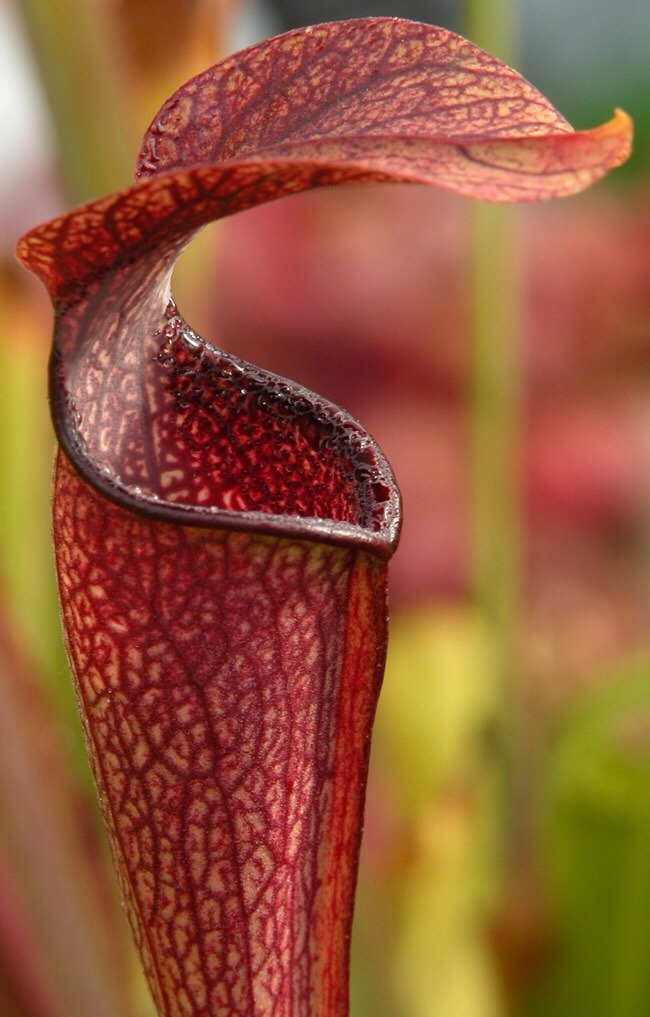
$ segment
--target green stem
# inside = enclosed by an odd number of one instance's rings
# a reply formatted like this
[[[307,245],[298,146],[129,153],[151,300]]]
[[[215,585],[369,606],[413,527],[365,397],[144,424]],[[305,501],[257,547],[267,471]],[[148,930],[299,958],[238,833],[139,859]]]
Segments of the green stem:
[[[20,0],[19,7],[54,121],[62,174],[72,201],[82,201],[124,186],[132,178],[136,140],[120,91],[122,76],[118,56],[122,48],[114,37],[113,26],[106,5],[79,0]]]
[[[518,65],[519,33],[518,4],[517,0],[465,0],[465,31],[468,38],[473,42],[512,66]]]
[[[520,451],[521,419],[520,280],[515,209],[479,203],[472,206],[472,233],[470,277],[470,329],[473,368],[472,393],[474,461],[474,591],[479,607],[485,611],[494,629],[503,673],[511,670],[518,620],[521,589],[520,545],[522,524],[521,519]],[[466,0],[466,26],[468,36],[477,44],[510,63],[515,63],[517,30],[516,0]]]
[[[515,217],[511,208],[478,204],[472,208],[472,247],[470,271],[470,329],[472,353],[473,499],[474,551],[473,584],[476,603],[492,628],[499,673],[508,678],[515,666],[521,597],[522,498],[520,477],[522,416],[521,398],[522,388],[519,326],[520,308],[520,284]]]
[[[471,205],[471,233],[469,279],[469,327],[471,351],[472,532],[473,547],[472,580],[474,600],[489,629],[493,658],[493,698],[500,735],[495,744],[489,837],[492,843],[495,886],[500,882],[507,854],[521,846],[526,837],[526,820],[521,808],[528,779],[523,764],[528,754],[522,752],[517,691],[521,624],[523,519],[521,469],[522,412],[521,289],[518,218],[515,208],[478,203]],[[515,0],[466,0],[466,31],[471,40],[511,63],[515,62]]]
[[[499,682],[507,695],[516,668],[521,592],[522,501],[520,476],[522,419],[522,379],[520,337],[521,294],[516,209],[478,203],[471,206],[470,303],[470,338],[472,355],[471,402],[473,455],[473,586],[476,603],[491,627]],[[471,40],[512,62],[516,33],[515,0],[466,0],[466,30]]]

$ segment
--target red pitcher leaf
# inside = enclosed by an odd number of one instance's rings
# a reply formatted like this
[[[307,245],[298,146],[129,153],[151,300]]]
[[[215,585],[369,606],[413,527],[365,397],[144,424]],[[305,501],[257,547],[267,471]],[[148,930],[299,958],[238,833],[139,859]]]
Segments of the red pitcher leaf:
[[[436,183],[464,194],[504,201],[550,197],[579,190],[627,157],[630,130],[624,114],[596,131],[575,133],[549,103],[516,73],[450,32],[395,19],[369,19],[299,30],[247,50],[188,82],[166,103],[143,141],[136,184],[35,229],[20,242],[18,255],[48,286],[57,310],[50,397],[59,442],[54,499],[54,537],[63,616],[84,729],[130,917],[160,1014],[236,1017],[343,1017],[347,1012],[348,949],[371,728],[385,657],[386,563],[398,542],[399,495],[387,460],[357,422],[322,398],[217,349],[187,326],[170,297],[170,276],[177,256],[202,224],[314,186],[384,181]]]
[[[348,948],[371,727],[385,655],[385,563],[362,551],[274,536],[232,532],[169,524],[128,512],[96,494],[59,455],[53,523],[63,614],[90,754],[133,927],[156,1002],[162,1014],[295,1015],[341,1015],[346,1013]]]

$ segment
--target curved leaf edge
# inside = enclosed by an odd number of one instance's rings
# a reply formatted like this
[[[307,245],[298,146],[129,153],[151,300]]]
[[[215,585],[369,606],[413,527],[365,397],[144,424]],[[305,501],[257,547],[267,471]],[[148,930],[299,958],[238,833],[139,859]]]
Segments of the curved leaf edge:
[[[590,130],[528,136],[450,142],[443,138],[347,137],[289,143],[226,163],[200,164],[143,178],[125,189],[81,206],[34,228],[19,240],[15,254],[22,265],[40,277],[56,306],[64,308],[83,296],[86,287],[111,270],[134,261],[163,242],[186,245],[196,231],[207,224],[267,202],[325,186],[371,183],[407,183],[439,186],[460,195],[496,203],[525,203],[577,194],[626,161],[632,149],[632,120],[618,108],[610,121]],[[421,165],[442,149],[456,153],[462,162],[469,161],[480,167],[481,183],[450,176],[447,166]],[[165,204],[166,196],[177,191],[195,193],[180,213]],[[376,158],[364,150],[356,158],[342,157],[336,146],[352,147],[355,142],[363,149],[373,146],[380,151]],[[397,168],[384,150],[385,145],[404,147],[398,158],[402,165]],[[150,206],[146,224],[138,226],[138,215]],[[558,165],[544,169],[551,152]],[[537,184],[541,178],[548,186],[542,192]],[[537,163],[527,169],[525,157]],[[326,151],[322,155],[310,150],[320,147]]]
[[[190,505],[165,500],[119,482],[106,471],[99,469],[92,455],[88,454],[77,425],[75,409],[71,405],[60,351],[55,343],[50,360],[49,379],[51,414],[56,437],[63,452],[77,474],[97,492],[115,504],[141,517],[193,528],[242,532],[272,537],[321,543],[365,551],[383,560],[389,559],[397,548],[402,525],[401,496],[391,467],[378,445],[357,420],[340,407],[293,381],[257,367],[231,354],[226,356],[236,369],[247,375],[251,372],[264,377],[270,388],[290,386],[294,400],[303,399],[320,419],[326,421],[334,433],[345,432],[345,446],[363,498],[363,521],[357,524],[328,518]]]

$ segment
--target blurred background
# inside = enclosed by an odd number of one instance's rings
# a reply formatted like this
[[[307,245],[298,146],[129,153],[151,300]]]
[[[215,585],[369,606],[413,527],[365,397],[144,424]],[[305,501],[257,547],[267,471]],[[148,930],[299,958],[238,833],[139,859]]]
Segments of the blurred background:
[[[376,438],[394,467],[404,498],[404,535],[391,569],[391,646],[374,741],[353,949],[352,1014],[364,1017],[650,1017],[650,225],[650,8],[645,0],[505,4],[504,0],[415,0],[411,3],[273,0],[0,0],[0,961],[0,1017],[153,1017],[116,894],[84,754],[60,635],[49,536],[49,496],[53,442],[45,391],[52,312],[45,293],[12,259],[21,232],[72,205],[129,183],[140,137],[161,103],[182,81],[237,48],[298,24],[370,14],[404,15],[460,31],[517,66],[577,128],[593,127],[620,105],[636,120],[635,154],[628,166],[584,196],[524,209],[485,209],[438,190],[378,186],[294,197],[210,227],[182,258],[174,278],[177,303],[194,328],[232,352],[303,383],[353,412]]]

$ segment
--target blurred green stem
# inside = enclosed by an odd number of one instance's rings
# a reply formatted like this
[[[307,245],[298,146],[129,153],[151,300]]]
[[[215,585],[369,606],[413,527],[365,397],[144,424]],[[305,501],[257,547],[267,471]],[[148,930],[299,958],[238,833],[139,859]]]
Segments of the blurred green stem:
[[[507,679],[515,666],[521,590],[522,499],[520,474],[522,418],[521,397],[522,392],[520,334],[521,300],[517,220],[517,211],[511,207],[476,203],[471,206],[470,285],[470,334],[472,350],[473,478],[473,499],[474,551],[473,580],[475,600],[493,628],[499,671]],[[466,0],[466,27],[468,38],[512,65],[516,62],[516,0]]]
[[[520,846],[525,827],[520,809],[522,784],[526,782],[519,743],[522,735],[517,703],[522,572],[521,558],[523,521],[521,471],[522,411],[521,288],[518,218],[515,208],[474,202],[470,207],[469,328],[471,351],[472,533],[473,552],[472,577],[474,600],[489,629],[493,658],[493,692],[498,730],[492,761],[492,798],[487,832],[493,851],[495,889],[501,880],[506,853]],[[516,21],[515,0],[466,0],[466,34],[476,43],[511,64],[516,63]]]
[[[477,203],[471,210],[472,231],[470,275],[470,331],[472,351],[471,401],[473,454],[473,586],[476,603],[492,629],[498,670],[509,686],[516,664],[521,592],[522,497],[520,476],[522,417],[521,351],[519,334],[520,288],[517,228],[513,209]]]
[[[465,0],[465,19],[464,24],[465,34],[473,42],[511,66],[518,66],[519,35],[518,0]]]
[[[109,5],[81,0],[19,0],[18,5],[54,122],[62,175],[71,200],[80,202],[126,185],[132,177],[136,140],[120,90],[123,84],[119,56],[123,49],[114,35]]]

